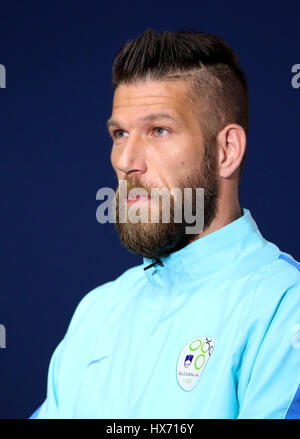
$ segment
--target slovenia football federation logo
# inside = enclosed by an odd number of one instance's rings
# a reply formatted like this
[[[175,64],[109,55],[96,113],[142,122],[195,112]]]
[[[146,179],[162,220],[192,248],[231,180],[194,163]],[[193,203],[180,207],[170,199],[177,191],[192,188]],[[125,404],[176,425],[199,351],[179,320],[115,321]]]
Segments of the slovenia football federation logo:
[[[184,365],[186,368],[189,367],[192,361],[194,356],[192,355],[187,355],[184,362]]]
[[[178,359],[177,366],[177,379],[178,383],[183,390],[189,391],[193,389],[196,385],[203,370],[211,355],[215,345],[214,339],[210,337],[199,337],[188,342],[184,347]]]

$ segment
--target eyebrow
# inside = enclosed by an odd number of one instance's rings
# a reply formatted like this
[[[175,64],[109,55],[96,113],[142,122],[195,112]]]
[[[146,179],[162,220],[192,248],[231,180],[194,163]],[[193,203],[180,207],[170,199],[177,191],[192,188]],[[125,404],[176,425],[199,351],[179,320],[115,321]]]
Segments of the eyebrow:
[[[159,119],[166,119],[174,121],[176,121],[176,118],[170,114],[162,112],[158,112],[160,113],[152,113],[143,117],[137,120],[140,121],[144,122],[149,121],[153,121]],[[106,125],[108,130],[112,126],[120,127],[121,126],[119,122],[116,120],[111,118],[111,119],[108,120]]]

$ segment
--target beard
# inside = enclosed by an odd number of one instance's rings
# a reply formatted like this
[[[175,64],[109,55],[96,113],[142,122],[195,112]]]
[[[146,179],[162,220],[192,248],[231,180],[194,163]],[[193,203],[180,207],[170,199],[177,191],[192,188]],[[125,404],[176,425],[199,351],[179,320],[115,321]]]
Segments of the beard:
[[[184,202],[179,208],[176,204],[176,199],[171,194],[169,207],[170,217],[169,222],[163,222],[162,218],[163,204],[155,205],[158,210],[159,222],[132,222],[128,221],[124,222],[120,221],[120,211],[126,209],[128,212],[127,199],[123,200],[124,204],[120,207],[120,192],[118,187],[116,192],[115,201],[115,225],[122,243],[128,250],[145,258],[153,259],[166,256],[183,248],[199,236],[199,234],[186,233],[186,226],[191,226],[184,218]],[[204,208],[203,217],[203,231],[208,227],[216,216],[217,212],[217,203],[219,191],[219,184],[216,153],[214,148],[206,147],[203,154],[201,169],[193,174],[188,176],[179,182],[177,186],[183,193],[185,188],[191,188],[191,196],[190,200],[192,213],[195,217],[197,215],[196,188],[204,188],[204,193],[202,211]],[[127,180],[127,188],[128,194],[131,189],[136,188],[143,189],[151,197],[151,187],[141,184],[137,176]],[[181,209],[182,222],[175,222],[175,209]],[[149,208],[148,201],[146,205],[141,206],[141,209],[147,209],[149,219]]]

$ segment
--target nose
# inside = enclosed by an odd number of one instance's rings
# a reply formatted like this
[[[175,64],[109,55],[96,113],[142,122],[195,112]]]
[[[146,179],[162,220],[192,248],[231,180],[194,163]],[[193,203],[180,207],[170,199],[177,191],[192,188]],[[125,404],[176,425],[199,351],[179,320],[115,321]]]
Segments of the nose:
[[[146,172],[145,146],[141,137],[136,134],[130,133],[123,141],[122,145],[116,146],[114,151],[115,155],[114,156],[115,166],[118,171],[122,174],[126,174],[126,175],[135,173],[140,174]]]

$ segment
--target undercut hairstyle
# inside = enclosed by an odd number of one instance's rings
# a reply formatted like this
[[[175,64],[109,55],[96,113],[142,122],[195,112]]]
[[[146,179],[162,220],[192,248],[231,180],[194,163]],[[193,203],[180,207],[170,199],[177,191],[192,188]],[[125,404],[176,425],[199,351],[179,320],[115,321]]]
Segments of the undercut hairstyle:
[[[190,84],[188,97],[199,109],[199,121],[206,144],[215,145],[217,135],[227,124],[234,123],[239,124],[244,130],[247,137],[249,129],[249,101],[247,84],[244,72],[240,68],[237,55],[219,36],[191,30],[183,30],[176,32],[169,32],[157,33],[150,28],[134,40],[126,42],[119,50],[113,63],[112,80],[114,91],[121,84],[130,84],[156,80],[186,80]],[[245,153],[239,169],[239,180],[243,169],[245,158]]]

